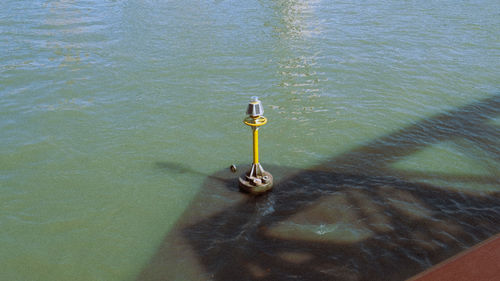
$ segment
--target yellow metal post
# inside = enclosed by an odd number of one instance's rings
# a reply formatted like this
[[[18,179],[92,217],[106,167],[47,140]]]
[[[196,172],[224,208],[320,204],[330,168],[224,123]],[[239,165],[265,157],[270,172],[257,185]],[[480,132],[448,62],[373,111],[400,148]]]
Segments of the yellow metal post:
[[[253,129],[253,164],[258,164],[259,162],[258,142],[258,127],[252,127]]]
[[[259,162],[258,139],[258,135],[259,127],[265,125],[267,122],[267,118],[263,116],[263,109],[261,103],[257,97],[252,97],[252,101],[248,105],[247,112],[248,116],[243,121],[244,123],[252,128],[253,136],[253,163],[250,170],[239,178],[239,185],[242,190],[254,194],[261,194],[270,190],[273,185],[273,178],[271,174],[263,169]]]

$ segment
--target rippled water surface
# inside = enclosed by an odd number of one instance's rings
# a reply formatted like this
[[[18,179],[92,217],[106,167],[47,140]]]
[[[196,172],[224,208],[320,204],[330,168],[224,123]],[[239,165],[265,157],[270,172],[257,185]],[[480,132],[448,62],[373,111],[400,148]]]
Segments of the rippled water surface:
[[[500,15],[498,1],[323,1],[319,0],[203,1],[21,1],[5,0],[0,3],[0,249],[0,280],[233,280],[313,280],[403,280],[456,253],[500,232]],[[247,101],[253,95],[261,97],[269,123],[260,130],[261,163],[277,180],[272,193],[256,198],[237,192],[236,176],[227,169],[234,162],[243,173],[251,160],[251,131],[242,124]]]

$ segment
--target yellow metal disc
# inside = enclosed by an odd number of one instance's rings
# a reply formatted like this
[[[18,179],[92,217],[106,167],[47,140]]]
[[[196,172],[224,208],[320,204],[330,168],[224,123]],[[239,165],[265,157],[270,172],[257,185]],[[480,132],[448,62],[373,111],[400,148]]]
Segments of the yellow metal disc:
[[[254,127],[258,127],[263,125],[267,123],[267,118],[263,116],[259,116],[255,118],[250,116],[248,117],[246,117],[243,122],[247,125],[250,126]]]

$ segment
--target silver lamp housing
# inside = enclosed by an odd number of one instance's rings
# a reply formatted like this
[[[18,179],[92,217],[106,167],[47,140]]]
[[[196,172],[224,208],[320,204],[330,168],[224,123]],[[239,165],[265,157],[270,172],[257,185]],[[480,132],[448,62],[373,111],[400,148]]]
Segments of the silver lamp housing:
[[[264,112],[263,107],[260,100],[259,101],[258,97],[254,96],[255,97],[252,97],[250,102],[248,105],[246,114],[252,117],[257,117],[262,116]]]

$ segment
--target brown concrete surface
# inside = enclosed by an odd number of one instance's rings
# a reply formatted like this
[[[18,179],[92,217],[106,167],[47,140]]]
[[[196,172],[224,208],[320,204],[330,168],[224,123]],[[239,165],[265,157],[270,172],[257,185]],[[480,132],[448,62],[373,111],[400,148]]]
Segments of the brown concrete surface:
[[[408,281],[494,281],[500,281],[500,233],[470,249],[463,252],[409,279]]]

